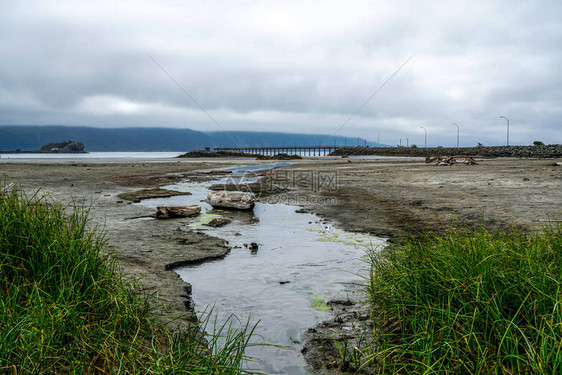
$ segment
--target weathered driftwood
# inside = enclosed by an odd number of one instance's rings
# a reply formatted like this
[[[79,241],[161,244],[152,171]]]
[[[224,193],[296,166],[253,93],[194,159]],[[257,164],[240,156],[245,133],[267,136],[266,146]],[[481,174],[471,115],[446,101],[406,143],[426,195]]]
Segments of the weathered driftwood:
[[[222,208],[242,210],[248,210],[253,209],[255,203],[256,197],[253,193],[234,192],[218,191],[216,192],[211,192],[207,195],[206,202],[210,204],[214,208]]]
[[[212,170],[207,173],[209,174],[230,174],[234,173],[230,170]]]
[[[202,208],[198,205],[193,205],[191,206],[158,206],[157,211],[154,218],[161,219],[165,219],[185,217],[195,216],[199,214]]]
[[[427,156],[425,160],[427,164],[434,162],[439,166],[450,166],[457,163],[469,165],[476,165],[477,163],[472,157],[468,156],[443,156],[431,157]]]
[[[465,159],[461,161],[461,163],[469,165],[477,165],[478,163],[471,157],[466,157]]]

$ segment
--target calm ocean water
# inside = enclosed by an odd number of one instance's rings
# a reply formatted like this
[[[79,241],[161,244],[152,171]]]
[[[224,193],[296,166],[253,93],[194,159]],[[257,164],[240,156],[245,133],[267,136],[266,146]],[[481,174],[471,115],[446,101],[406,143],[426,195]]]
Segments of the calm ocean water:
[[[81,154],[24,154],[26,153],[18,154],[0,154],[0,161],[4,160],[31,160],[35,161],[42,160],[69,160],[67,161],[90,159],[99,159],[134,160],[138,159],[143,160],[143,159],[174,158],[186,152],[184,151],[177,151],[175,152],[93,152]]]
[[[186,152],[187,151],[176,151],[174,152],[93,152],[81,154],[51,154],[47,153],[43,154],[35,153],[28,154],[24,153],[20,154],[0,154],[0,163],[9,161],[14,162],[24,162],[28,161],[37,162],[47,162],[88,160],[113,161],[135,161],[164,159],[172,159]],[[384,156],[366,155],[364,156],[351,156],[350,159],[355,160],[423,160],[423,158],[411,157],[402,157]],[[303,158],[342,159],[338,156],[311,156],[300,154]],[[252,160],[250,157],[248,160]]]

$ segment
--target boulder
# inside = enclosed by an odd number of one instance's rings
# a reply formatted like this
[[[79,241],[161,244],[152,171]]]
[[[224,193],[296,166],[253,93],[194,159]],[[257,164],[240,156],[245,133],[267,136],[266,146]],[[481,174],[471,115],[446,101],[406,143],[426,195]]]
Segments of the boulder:
[[[211,192],[207,195],[206,202],[214,208],[221,208],[243,210],[248,210],[253,209],[255,203],[256,197],[253,193],[233,192],[219,191],[217,192]]]
[[[161,219],[165,219],[195,216],[199,214],[202,208],[198,205],[194,205],[190,206],[158,206],[157,211],[154,218]]]

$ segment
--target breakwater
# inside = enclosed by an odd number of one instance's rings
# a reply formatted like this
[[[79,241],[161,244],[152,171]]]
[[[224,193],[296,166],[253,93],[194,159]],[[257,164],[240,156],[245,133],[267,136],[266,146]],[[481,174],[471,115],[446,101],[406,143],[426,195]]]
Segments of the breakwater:
[[[554,144],[550,145],[514,146],[487,146],[465,147],[428,147],[428,148],[414,147],[339,147],[329,155],[368,155],[391,156],[410,156],[415,157],[438,156],[466,155],[488,157],[514,157],[537,158],[558,158],[562,157],[562,144]]]

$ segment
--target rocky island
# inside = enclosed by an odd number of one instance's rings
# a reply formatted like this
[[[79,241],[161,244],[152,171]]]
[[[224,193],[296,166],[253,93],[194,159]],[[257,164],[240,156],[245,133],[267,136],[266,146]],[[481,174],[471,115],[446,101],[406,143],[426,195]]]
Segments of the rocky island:
[[[43,146],[35,152],[46,153],[86,153],[83,143],[70,140],[69,141],[57,143],[49,143]]]
[[[50,143],[43,145],[39,150],[26,151],[18,150],[20,149],[9,151],[0,151],[0,153],[6,154],[27,153],[86,153],[85,148],[83,143],[70,140],[57,143]]]

